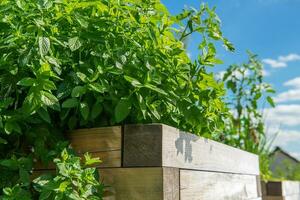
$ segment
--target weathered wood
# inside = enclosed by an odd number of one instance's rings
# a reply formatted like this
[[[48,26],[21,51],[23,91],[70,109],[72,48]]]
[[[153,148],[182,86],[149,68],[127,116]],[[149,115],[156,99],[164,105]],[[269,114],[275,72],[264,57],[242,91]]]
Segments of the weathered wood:
[[[292,195],[290,196],[284,196],[286,197],[280,196],[265,196],[261,199],[266,200],[300,200],[300,195]]]
[[[107,151],[111,151],[120,150],[121,148],[121,127],[119,126],[115,126],[111,127],[102,127],[98,128],[82,129],[75,130],[71,132],[67,133],[67,137],[70,141],[72,147],[79,153],[92,152]]]
[[[99,169],[99,172],[104,182],[104,184],[108,186],[105,190],[104,196],[104,200],[179,200],[179,170],[174,168],[153,168],[113,168]]]
[[[244,175],[225,173],[209,172],[190,170],[180,170],[180,199],[183,200],[241,200],[239,199],[247,200],[260,198],[260,194],[258,192],[256,176],[254,175]]]
[[[270,196],[288,196],[297,194],[300,195],[300,182],[296,181],[271,181],[267,183],[267,195]]]
[[[98,157],[104,162],[95,166],[100,167],[121,167],[121,159],[122,137],[122,132],[120,126],[116,126],[112,127],[106,127],[86,129],[81,129],[73,131],[67,134],[67,136],[70,141],[72,147],[81,157],[84,153],[88,152],[94,157]]]
[[[123,165],[124,167],[151,166],[156,166],[173,167],[199,170],[223,172],[259,175],[259,169],[258,156],[214,141],[207,139],[188,133],[184,133],[175,128],[166,125],[158,124],[150,124],[148,125],[127,125],[124,129],[124,144]]]

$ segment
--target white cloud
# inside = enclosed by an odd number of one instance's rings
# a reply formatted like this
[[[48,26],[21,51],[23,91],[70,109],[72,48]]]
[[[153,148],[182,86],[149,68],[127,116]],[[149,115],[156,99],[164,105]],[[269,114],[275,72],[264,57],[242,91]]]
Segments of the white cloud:
[[[288,66],[287,63],[290,62],[300,60],[300,55],[294,53],[284,56],[279,56],[278,59],[274,59],[268,58],[261,60],[265,63],[269,65],[273,68],[283,68]]]
[[[285,92],[279,93],[274,99],[277,103],[280,102],[298,101],[300,100],[300,77],[296,77],[296,78],[286,81],[283,85],[292,87],[292,89],[290,89]]]
[[[267,138],[270,142],[272,139],[273,143],[271,143],[271,144],[273,148],[277,146],[281,147],[282,148],[286,151],[288,149],[290,149],[290,144],[294,142],[295,141],[300,141],[300,131],[294,130],[281,130],[277,135],[273,133],[271,134],[267,134]],[[295,157],[299,159],[300,157],[300,152],[295,149],[292,151],[288,151],[288,153]]]
[[[300,99],[300,89],[291,89],[285,92],[279,93],[275,98],[274,96],[274,101],[278,103],[294,101],[299,101]]]
[[[287,67],[287,64],[284,62],[278,61],[273,59],[267,58],[268,59],[263,59],[262,61],[267,64],[274,68],[280,68]]]
[[[296,78],[290,80],[284,83],[284,86],[290,86],[296,88],[300,88],[300,77],[296,77]]]
[[[278,60],[282,62],[286,62],[284,63],[288,62],[300,60],[300,55],[296,54],[290,54],[286,56],[279,56]]]
[[[291,142],[295,141],[300,140],[300,131],[294,130],[281,130],[276,136],[274,133],[270,134],[268,134],[268,138],[271,140],[275,137],[274,141],[272,145],[273,146],[286,146]]]
[[[264,110],[265,114],[264,117],[266,120],[266,124],[273,129],[275,129],[282,125],[283,126],[290,126],[288,127],[300,126],[300,122],[299,118],[300,114],[300,105],[296,104],[290,104],[288,105],[278,105],[274,108],[269,108]]]

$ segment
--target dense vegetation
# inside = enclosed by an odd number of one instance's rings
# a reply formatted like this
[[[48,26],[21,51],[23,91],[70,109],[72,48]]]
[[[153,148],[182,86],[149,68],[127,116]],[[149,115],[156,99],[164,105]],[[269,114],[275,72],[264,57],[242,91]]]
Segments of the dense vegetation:
[[[202,5],[199,11],[194,9],[184,10],[179,16],[171,16],[159,0],[100,0],[96,1],[74,0],[1,0],[0,5],[0,168],[1,173],[0,188],[7,187],[4,191],[5,195],[12,194],[17,184],[17,190],[33,191],[30,179],[34,160],[41,160],[46,163],[58,156],[65,146],[60,142],[64,138],[62,133],[69,129],[130,123],[160,122],[175,126],[183,130],[210,137],[224,128],[224,117],[228,112],[222,100],[224,93],[223,84],[215,81],[213,75],[206,72],[206,67],[221,63],[216,57],[215,41],[221,41],[227,49],[232,51],[233,47],[222,35],[220,28],[220,21],[215,12],[206,5]],[[191,61],[184,47],[183,39],[194,33],[198,34],[203,38],[199,48],[199,55],[197,61]],[[53,198],[52,190],[47,191],[43,199]],[[43,186],[36,191],[44,193]],[[18,197],[6,197],[3,199],[13,199]],[[72,163],[78,160],[66,160]],[[63,183],[63,190],[68,188]]]

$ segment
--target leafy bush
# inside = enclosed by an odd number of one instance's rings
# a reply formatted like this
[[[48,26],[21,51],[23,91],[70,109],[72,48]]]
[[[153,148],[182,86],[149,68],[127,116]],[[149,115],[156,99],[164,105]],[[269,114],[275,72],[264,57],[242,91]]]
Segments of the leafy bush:
[[[181,129],[210,136],[223,126],[223,116],[227,111],[221,98],[224,93],[223,85],[216,82],[211,74],[206,73],[206,66],[212,66],[221,62],[217,57],[213,41],[221,41],[229,50],[233,50],[232,45],[222,35],[220,28],[220,21],[215,12],[206,5],[202,5],[199,11],[194,9],[184,10],[179,16],[171,16],[159,0],[100,0],[96,1],[74,0],[2,0],[0,5],[0,155],[1,183],[1,187],[27,183],[27,179],[31,172],[33,158],[46,162],[57,155],[57,151],[53,151],[57,142],[63,139],[63,132],[70,128],[104,126],[127,123],[137,123],[160,122],[175,126]],[[192,62],[188,56],[182,40],[194,33],[198,33],[203,39],[199,47],[200,52],[197,61]],[[19,163],[28,159],[29,164],[24,167]]]
[[[91,158],[89,154],[84,154],[85,161],[83,165],[81,165],[81,158],[69,153],[66,148],[61,152],[61,157],[54,159],[57,169],[57,174],[54,178],[51,174],[47,175],[43,175],[37,178],[33,181],[35,190],[38,192],[35,199],[45,200],[49,199],[50,200],[54,199],[59,200],[101,200],[102,198],[103,185],[99,183],[99,177],[97,176],[97,172],[95,168],[88,168],[90,165],[101,162],[100,160],[95,158]],[[24,186],[17,184],[11,188],[7,187],[3,189],[4,194],[0,199],[7,200],[29,200],[33,198],[33,197]]]
[[[263,114],[263,110],[266,102],[273,107],[275,106],[272,98],[268,95],[275,92],[272,88],[270,84],[265,83],[263,80],[263,66],[257,57],[258,56],[248,52],[249,57],[249,61],[240,65],[232,65],[229,67],[224,75],[223,79],[229,92],[228,94],[229,98],[227,100],[232,112],[231,118],[227,122],[224,130],[225,134],[221,137],[224,142],[232,146],[260,155],[260,165],[261,173],[263,178],[270,178],[269,165],[270,144],[266,140]]]

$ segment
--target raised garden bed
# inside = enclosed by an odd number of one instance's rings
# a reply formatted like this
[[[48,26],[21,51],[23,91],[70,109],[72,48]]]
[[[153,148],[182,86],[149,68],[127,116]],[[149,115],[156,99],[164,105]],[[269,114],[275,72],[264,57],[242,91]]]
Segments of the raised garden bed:
[[[161,124],[151,124],[147,125],[133,125],[77,130],[67,134],[70,140],[73,148],[80,154],[89,151],[92,155],[102,157],[103,163],[97,166],[103,180],[106,185],[111,186],[106,188],[105,200],[118,199],[125,200],[196,200],[200,199],[211,200],[232,200],[237,199],[250,200],[261,199],[261,189],[259,177],[259,167],[258,156],[229,146],[188,133],[184,133],[175,128]]]
[[[270,181],[266,183],[262,183],[263,196],[263,200],[300,200],[300,182],[296,181]]]

